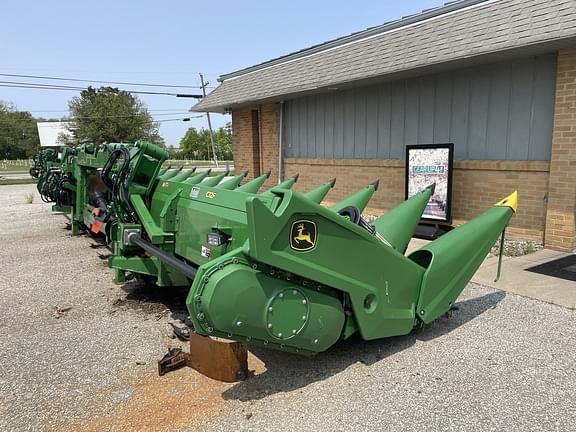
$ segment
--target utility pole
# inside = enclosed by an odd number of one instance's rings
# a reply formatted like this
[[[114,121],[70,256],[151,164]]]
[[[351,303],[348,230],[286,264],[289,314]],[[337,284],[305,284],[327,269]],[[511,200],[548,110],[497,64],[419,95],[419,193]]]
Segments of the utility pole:
[[[213,160],[215,164],[215,167],[218,168],[219,166],[217,158],[216,150],[213,131],[211,123],[210,113],[206,111],[206,114],[208,125],[210,136],[212,150],[213,156]],[[206,97],[206,86],[209,84],[204,82],[203,74],[199,73],[200,80],[201,82],[201,86],[203,97]]]

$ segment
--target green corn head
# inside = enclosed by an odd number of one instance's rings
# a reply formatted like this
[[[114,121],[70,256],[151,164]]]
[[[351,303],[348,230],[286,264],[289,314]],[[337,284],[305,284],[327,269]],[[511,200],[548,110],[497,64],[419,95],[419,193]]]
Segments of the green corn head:
[[[54,202],[53,210],[70,214],[73,235],[77,235],[82,230],[86,230],[92,234],[110,236],[111,226],[114,222],[116,210],[111,207],[112,197],[117,189],[114,184],[124,170],[128,168],[130,155],[138,154],[148,145],[143,142],[132,144],[123,144],[111,143],[99,145],[86,144],[73,148],[64,146],[46,149],[38,153],[34,158],[34,164],[30,171],[31,175],[38,179],[37,187],[44,202]],[[100,174],[105,167],[112,182],[108,185],[104,183]],[[179,179],[186,179],[195,170],[186,170],[179,173]],[[156,158],[153,163],[154,170],[158,167]],[[146,177],[147,182],[152,180]]]
[[[409,255],[405,255],[406,247],[434,190],[433,184],[369,224],[361,215],[378,186],[376,181],[328,208],[320,204],[334,184],[334,178],[303,194],[291,190],[297,176],[263,192],[259,192],[269,173],[241,184],[247,173],[225,179],[227,173],[207,179],[200,174],[190,176],[168,170],[158,178],[160,167],[166,156],[164,151],[150,144],[137,144],[130,152],[128,166],[115,172],[104,170],[102,180],[112,188],[111,205],[117,218],[112,233],[114,255],[108,260],[119,281],[129,272],[154,276],[159,286],[191,285],[186,303],[196,332],[303,354],[319,353],[356,333],[366,340],[407,334],[414,328],[431,322],[450,309],[516,211],[516,192],[477,217]]]

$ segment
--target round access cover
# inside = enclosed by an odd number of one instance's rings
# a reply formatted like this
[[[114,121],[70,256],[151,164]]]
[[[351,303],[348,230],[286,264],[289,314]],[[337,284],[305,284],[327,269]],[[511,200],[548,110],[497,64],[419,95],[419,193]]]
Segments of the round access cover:
[[[279,292],[270,300],[266,314],[266,318],[267,328],[270,334],[277,339],[285,340],[296,336],[305,326],[309,318],[309,307],[308,300],[302,292],[296,289],[286,289]]]

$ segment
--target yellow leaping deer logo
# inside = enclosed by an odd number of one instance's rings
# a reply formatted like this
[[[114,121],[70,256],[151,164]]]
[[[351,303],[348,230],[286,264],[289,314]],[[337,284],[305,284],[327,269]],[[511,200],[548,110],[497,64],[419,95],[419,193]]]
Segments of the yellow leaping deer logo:
[[[307,220],[298,220],[293,223],[290,232],[290,245],[293,250],[301,252],[312,250],[316,245],[317,236],[316,225],[314,222]]]
[[[298,234],[298,235],[294,237],[294,240],[298,243],[300,243],[300,241],[306,241],[311,245],[315,244],[312,241],[309,233],[303,234],[304,228],[304,224],[299,224],[297,228]]]

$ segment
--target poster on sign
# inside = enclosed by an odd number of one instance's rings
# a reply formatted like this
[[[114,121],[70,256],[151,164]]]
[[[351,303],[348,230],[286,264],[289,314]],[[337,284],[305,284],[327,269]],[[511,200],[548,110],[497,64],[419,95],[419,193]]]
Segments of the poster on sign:
[[[406,189],[405,194],[407,199],[435,182],[435,191],[430,199],[422,217],[423,222],[451,224],[451,206],[453,151],[453,143],[448,144],[416,145],[406,146]]]

